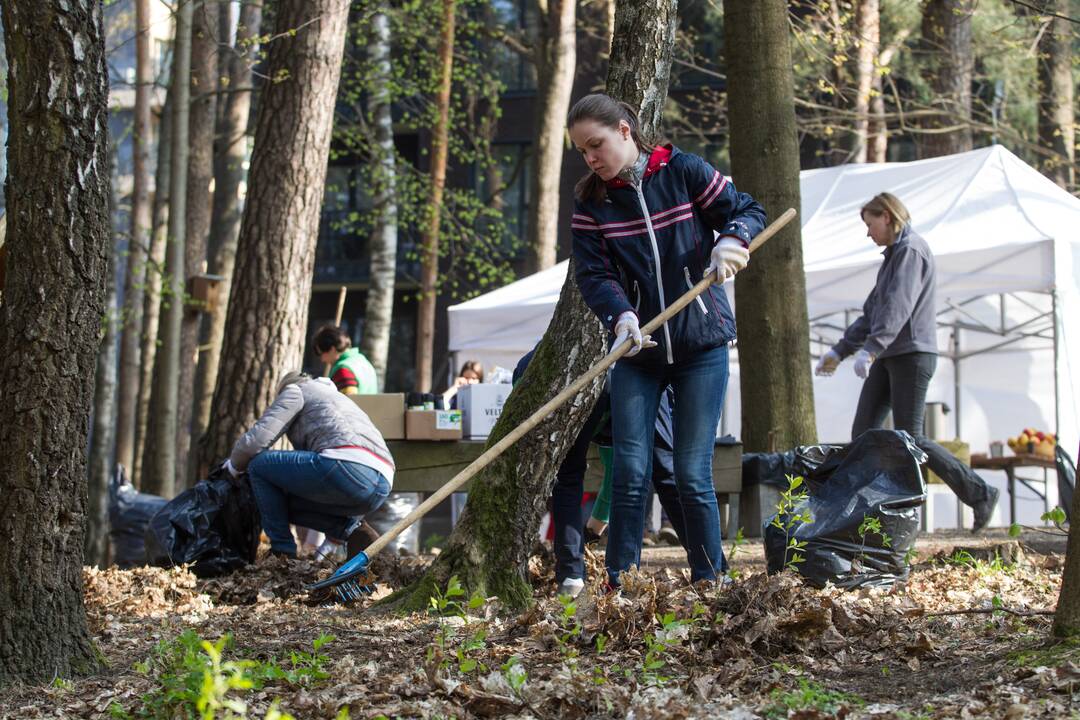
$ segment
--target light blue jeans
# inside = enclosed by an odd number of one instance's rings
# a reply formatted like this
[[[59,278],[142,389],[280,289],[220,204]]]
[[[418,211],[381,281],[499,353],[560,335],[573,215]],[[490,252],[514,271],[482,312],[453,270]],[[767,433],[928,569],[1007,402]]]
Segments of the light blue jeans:
[[[390,484],[381,473],[362,464],[325,458],[317,453],[306,451],[267,451],[258,454],[249,464],[247,469],[260,514],[263,529],[269,538],[274,551],[296,554],[296,545],[289,527],[290,523],[320,531],[332,538],[344,541],[360,524],[364,516],[380,507],[390,492]]]
[[[616,363],[610,379],[614,464],[611,513],[606,562],[610,582],[617,587],[620,573],[639,564],[647,501],[652,492],[652,465],[655,422],[662,393],[670,383],[675,395],[673,419],[674,449],[674,475],[685,526],[685,541],[692,580],[713,579],[727,570],[721,540],[720,521],[712,474],[714,443],[728,377],[728,348],[723,346],[704,351],[673,365],[637,366],[622,362]]]

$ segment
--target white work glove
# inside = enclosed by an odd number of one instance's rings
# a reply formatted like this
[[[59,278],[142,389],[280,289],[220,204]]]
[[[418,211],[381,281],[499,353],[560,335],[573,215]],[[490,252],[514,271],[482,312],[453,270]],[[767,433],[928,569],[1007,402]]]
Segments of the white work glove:
[[[830,349],[820,358],[814,372],[819,376],[832,376],[842,359],[834,350]]]
[[[231,462],[231,459],[227,459],[224,463],[224,467],[228,472],[233,479],[237,479],[242,473],[241,471],[236,468]]]
[[[619,346],[629,336],[632,340],[632,345],[624,357],[631,357],[637,354],[643,349],[648,349],[657,345],[649,335],[642,336],[637,315],[629,310],[619,316],[614,329],[616,336],[613,348]]]
[[[745,268],[748,263],[750,255],[749,251],[738,239],[731,237],[725,237],[720,239],[711,252],[710,263],[705,272],[706,277],[714,268],[718,272],[713,284],[721,284],[728,279],[733,278],[736,273]]]
[[[875,356],[864,350],[859,350],[854,357],[854,371],[860,378],[867,379],[871,365],[875,361]]]

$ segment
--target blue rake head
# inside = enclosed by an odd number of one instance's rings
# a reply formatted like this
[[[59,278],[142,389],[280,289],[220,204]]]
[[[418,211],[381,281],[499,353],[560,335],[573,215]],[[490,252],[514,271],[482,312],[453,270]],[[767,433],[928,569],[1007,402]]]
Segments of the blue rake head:
[[[367,575],[370,561],[366,554],[362,551],[343,564],[330,577],[304,587],[310,593],[325,590],[330,591],[341,602],[346,602],[358,600],[364,595],[372,593],[376,587]]]

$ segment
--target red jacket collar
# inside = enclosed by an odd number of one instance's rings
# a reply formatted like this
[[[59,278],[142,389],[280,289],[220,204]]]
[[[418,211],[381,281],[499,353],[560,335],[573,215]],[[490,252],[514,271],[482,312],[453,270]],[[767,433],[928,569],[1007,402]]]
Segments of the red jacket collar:
[[[644,177],[648,177],[658,171],[667,164],[672,154],[673,147],[670,143],[662,146],[656,146],[650,155],[644,175]],[[616,176],[607,182],[607,187],[614,188],[628,187],[630,184]]]

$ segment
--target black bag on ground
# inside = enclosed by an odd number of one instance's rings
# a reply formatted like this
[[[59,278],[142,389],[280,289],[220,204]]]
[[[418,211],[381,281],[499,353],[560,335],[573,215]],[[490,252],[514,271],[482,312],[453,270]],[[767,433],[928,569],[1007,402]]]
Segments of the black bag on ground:
[[[1058,492],[1058,502],[1064,511],[1067,521],[1071,522],[1071,511],[1073,496],[1075,491],[1076,467],[1071,457],[1060,445],[1055,445],[1055,461],[1057,474]]]
[[[234,481],[223,467],[218,466],[203,480],[174,498],[152,518],[146,532],[146,560],[148,564],[164,567],[191,563],[194,574],[199,577],[212,577],[228,573],[254,561],[259,541],[260,519],[250,484],[246,476]]]
[[[151,519],[168,501],[162,497],[138,492],[127,479],[122,465],[118,464],[109,484],[109,531],[114,564],[123,569],[146,565],[146,559],[144,535]]]
[[[796,552],[805,559],[795,569],[812,585],[822,588],[827,582],[848,589],[864,586],[889,586],[908,575],[905,553],[913,546],[919,530],[919,509],[925,498],[925,484],[919,468],[926,456],[905,431],[869,430],[849,445],[833,450],[807,478],[808,497],[792,511],[797,515],[809,511],[813,519],[810,524],[795,520],[789,532],[771,522],[765,527],[765,547],[768,571],[774,573],[783,569],[795,550],[789,547],[791,539],[807,543]],[[877,518],[882,532],[858,532],[865,518]],[[773,518],[783,526],[790,515]]]
[[[761,484],[783,489],[788,489],[787,475],[806,478],[819,466],[830,453],[842,447],[837,445],[812,445],[799,447],[782,453],[743,453],[742,458],[742,485],[747,486]]]

